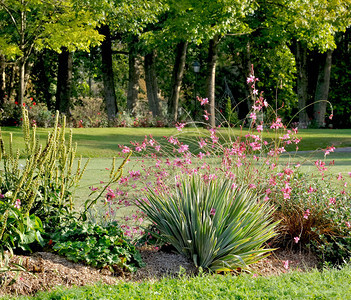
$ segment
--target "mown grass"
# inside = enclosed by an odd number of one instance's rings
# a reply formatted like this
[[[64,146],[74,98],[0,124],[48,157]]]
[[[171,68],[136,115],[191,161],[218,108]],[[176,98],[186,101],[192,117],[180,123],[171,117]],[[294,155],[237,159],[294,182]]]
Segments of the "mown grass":
[[[164,136],[172,136],[180,135],[183,140],[189,142],[193,149],[197,146],[196,137],[207,134],[207,130],[199,128],[187,128],[181,133],[174,128],[73,128],[73,140],[79,145],[77,154],[84,157],[101,158],[115,157],[120,150],[118,144],[130,146],[130,141],[142,141],[145,135],[151,135],[158,141],[164,141]],[[304,130],[300,130],[298,135],[302,140],[299,145],[299,150],[314,150],[324,148],[333,145],[336,147],[351,147],[351,129],[308,129]],[[24,149],[24,144],[21,128],[15,127],[1,127],[2,133],[6,145],[11,131],[13,135],[13,144],[15,149]],[[246,134],[242,132],[238,129],[230,129],[224,128],[219,130],[224,139],[228,140],[229,136]],[[47,134],[51,129],[42,128],[38,128],[37,133],[42,143],[46,142]],[[275,137],[274,132],[264,133],[264,137],[270,139]],[[295,146],[291,146],[286,149],[290,151],[295,151]]]
[[[21,297],[17,299],[138,299],[350,299],[351,291],[351,265],[348,265],[339,270],[335,269],[331,269],[320,271],[315,270],[307,273],[303,273],[295,271],[286,273],[279,276],[265,277],[260,276],[255,278],[252,274],[246,274],[238,276],[204,275],[191,278],[183,276],[174,279],[166,278],[159,281],[143,281],[138,283],[132,282],[121,282],[112,286],[98,284],[94,286],[90,286],[68,289],[58,289],[51,292],[42,292],[33,297]]]

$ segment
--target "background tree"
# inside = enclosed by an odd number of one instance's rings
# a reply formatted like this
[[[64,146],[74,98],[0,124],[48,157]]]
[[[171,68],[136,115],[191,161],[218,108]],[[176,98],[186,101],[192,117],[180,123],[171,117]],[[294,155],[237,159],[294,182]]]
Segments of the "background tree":
[[[18,85],[17,98],[20,105],[22,104],[26,88],[25,78],[29,76],[30,70],[31,58],[35,51],[45,48],[50,48],[60,53],[61,47],[65,47],[70,51],[77,49],[82,49],[89,50],[90,45],[99,43],[102,39],[95,29],[96,23],[89,12],[82,10],[75,10],[74,2],[69,0],[55,1],[51,1],[31,0],[27,1],[21,0],[2,0],[0,3],[0,18],[2,21],[0,24],[0,44],[5,45],[2,51],[3,55],[8,58],[15,58],[18,65]]]

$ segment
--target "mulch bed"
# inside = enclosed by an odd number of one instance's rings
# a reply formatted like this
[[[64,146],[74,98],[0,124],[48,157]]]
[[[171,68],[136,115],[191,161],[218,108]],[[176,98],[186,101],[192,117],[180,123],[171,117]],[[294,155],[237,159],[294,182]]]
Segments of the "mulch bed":
[[[52,253],[46,252],[37,252],[30,256],[25,256],[15,255],[11,261],[22,264],[29,272],[20,272],[15,283],[0,290],[0,295],[8,294],[15,295],[32,295],[40,291],[47,291],[57,286],[67,287],[89,285],[99,282],[107,284],[114,284],[120,281],[126,281],[157,280],[167,276],[173,277],[178,276],[181,266],[185,269],[187,274],[192,275],[196,274],[196,269],[192,263],[179,254],[171,253],[149,249],[141,249],[141,254],[146,266],[140,269],[134,274],[126,273],[115,277],[108,269],[99,270],[80,263],[74,263],[64,258]],[[279,250],[256,264],[253,268],[252,273],[257,275],[268,276],[276,275],[293,270],[307,271],[317,267],[318,260],[310,254]],[[15,277],[15,273],[11,272],[6,273],[9,281]],[[286,269],[285,261],[289,260],[289,269]],[[4,277],[4,273],[0,274],[0,280]]]

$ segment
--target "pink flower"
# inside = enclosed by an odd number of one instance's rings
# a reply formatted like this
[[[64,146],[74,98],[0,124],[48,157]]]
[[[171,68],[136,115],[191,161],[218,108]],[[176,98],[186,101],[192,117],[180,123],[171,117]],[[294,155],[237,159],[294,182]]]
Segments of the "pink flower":
[[[336,198],[334,197],[332,197],[327,200],[329,200],[329,204],[336,204]]]
[[[216,210],[213,208],[211,208],[210,213],[210,215],[213,215],[214,217]]]
[[[277,118],[275,122],[274,121],[270,127],[272,129],[278,129],[283,127],[283,124],[281,118]]]
[[[177,138],[173,138],[173,136],[171,136],[168,140],[169,143],[176,145],[178,142]]]
[[[346,225],[349,229],[351,226],[350,222],[345,222]]]
[[[256,89],[254,89],[253,92],[254,95],[258,95],[258,90]]]
[[[256,274],[252,274],[254,275],[251,277],[256,278],[258,277],[258,274],[254,273]]]
[[[330,152],[334,152],[335,148],[336,147],[330,146],[332,147],[327,147],[327,149],[326,149],[324,154],[325,156],[330,154]]]
[[[200,103],[202,106],[209,103],[208,98],[199,98],[198,96],[198,101],[200,101]]]
[[[176,127],[178,131],[182,131],[182,128],[184,128],[186,124],[187,123],[177,123]]]
[[[124,153],[129,153],[131,150],[129,147],[125,146],[124,147],[122,151]]]
[[[285,260],[287,261],[284,261],[284,267],[285,269],[289,269],[289,260]]]
[[[254,75],[250,75],[247,79],[247,83],[251,83],[255,82],[255,76]]]
[[[202,148],[208,144],[202,139],[198,142],[200,147],[201,148]]]
[[[257,125],[257,130],[258,132],[262,132],[263,130],[263,125]]]
[[[332,113],[329,117],[330,121],[331,119],[332,121],[333,115]]]
[[[298,237],[294,237],[294,240],[296,244],[299,242],[300,238]]]
[[[304,217],[303,215],[304,219],[308,219],[308,218],[310,214],[310,210],[308,208],[304,213]]]
[[[201,159],[204,159],[202,158],[206,155],[204,153],[200,152],[197,156]]]
[[[189,148],[189,146],[187,145],[181,145],[178,150],[179,153],[182,153],[188,150]]]
[[[256,114],[254,113],[250,113],[249,118],[253,119],[254,120],[258,119],[257,118]]]
[[[312,193],[316,191],[315,189],[314,189],[310,186],[308,190],[308,193]]]
[[[14,205],[15,208],[20,209],[21,202],[20,199],[17,199]]]

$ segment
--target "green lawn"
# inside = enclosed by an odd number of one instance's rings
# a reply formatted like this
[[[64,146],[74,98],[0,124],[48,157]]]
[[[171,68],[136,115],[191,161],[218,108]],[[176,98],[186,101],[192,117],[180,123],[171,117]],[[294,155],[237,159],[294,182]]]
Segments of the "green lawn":
[[[107,158],[115,156],[120,149],[118,147],[119,144],[130,145],[130,141],[142,141],[145,135],[152,135],[156,140],[160,141],[164,140],[163,136],[173,136],[177,135],[190,143],[196,144],[195,138],[202,134],[206,134],[206,130],[202,129],[188,128],[181,133],[174,128],[73,128],[73,139],[79,145],[77,154],[84,157]],[[323,148],[333,145],[336,147],[351,147],[351,129],[307,129],[299,131],[299,137],[303,138],[299,146],[299,150],[313,150]],[[24,145],[21,128],[15,127],[3,127],[1,130],[6,144],[9,138],[10,131],[13,133],[14,148],[24,149]],[[240,135],[239,129],[228,129],[224,128],[219,131],[226,140],[229,135]],[[43,143],[46,141],[47,133],[51,129],[38,128],[37,133]],[[270,138],[274,137],[274,133],[265,133],[266,138]],[[287,149],[293,151],[296,147],[291,147]]]
[[[251,274],[246,274],[239,276],[206,275],[190,278],[181,276],[175,279],[166,278],[159,281],[143,281],[138,283],[128,282],[121,282],[113,286],[103,285],[88,286],[69,289],[57,289],[56,291],[41,293],[32,298],[28,297],[22,297],[17,299],[130,299],[246,299],[350,299],[351,291],[351,267],[347,266],[339,270],[333,269],[320,271],[313,271],[308,273],[294,272],[290,272],[279,276],[265,277],[255,277]]]

